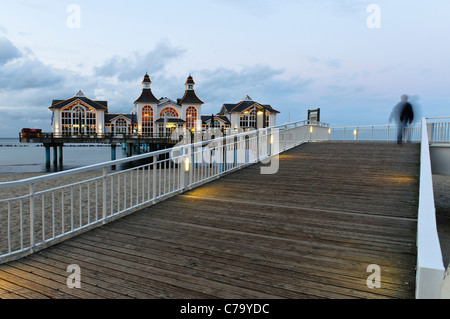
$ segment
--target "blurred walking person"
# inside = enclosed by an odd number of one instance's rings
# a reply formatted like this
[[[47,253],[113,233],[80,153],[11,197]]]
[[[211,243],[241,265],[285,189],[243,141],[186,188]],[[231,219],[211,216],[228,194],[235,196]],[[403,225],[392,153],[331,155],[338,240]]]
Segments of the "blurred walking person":
[[[410,135],[408,129],[408,125],[411,124],[414,118],[414,113],[411,105],[408,101],[408,95],[402,95],[401,100],[393,109],[389,118],[389,124],[393,119],[398,125],[397,144],[401,144],[405,135],[409,143],[410,140]]]

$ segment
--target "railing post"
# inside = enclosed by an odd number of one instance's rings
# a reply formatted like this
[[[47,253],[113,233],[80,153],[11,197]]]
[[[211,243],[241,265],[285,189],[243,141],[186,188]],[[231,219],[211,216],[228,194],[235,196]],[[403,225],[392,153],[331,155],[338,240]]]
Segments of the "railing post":
[[[287,125],[285,125],[284,128],[283,136],[284,142],[284,146],[283,150],[284,152],[287,148],[287,135],[286,137],[287,129]]]
[[[153,200],[155,200],[157,196],[156,189],[157,189],[156,185],[157,181],[157,170],[158,172],[157,163],[157,157],[155,154],[153,157],[153,173],[152,177],[153,187]]]
[[[105,166],[103,169],[103,207],[103,223],[107,222],[106,221],[107,213],[107,170]]]
[[[260,141],[259,134],[260,131],[258,130],[254,133],[256,133],[256,162],[259,162],[260,160],[260,143],[259,145]]]
[[[30,247],[33,252],[35,251],[35,194],[34,183],[33,183],[31,184],[30,185]]]

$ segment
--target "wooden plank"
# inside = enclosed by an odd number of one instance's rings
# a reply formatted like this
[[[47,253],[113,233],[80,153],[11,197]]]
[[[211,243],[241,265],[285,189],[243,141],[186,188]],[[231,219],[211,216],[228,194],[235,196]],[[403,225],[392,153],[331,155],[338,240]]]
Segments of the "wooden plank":
[[[8,265],[8,267],[3,267],[0,270],[0,280],[9,280],[17,285],[18,289],[14,289],[13,292],[25,297],[26,298],[32,293],[36,292],[44,295],[50,298],[67,299],[76,298],[75,296],[63,293],[55,286],[53,281],[46,280],[39,277],[30,275],[28,272],[21,271],[20,269],[17,269],[11,265]]]
[[[402,251],[407,247],[415,249],[415,245],[411,243],[411,238],[416,234],[411,229],[411,224],[417,221],[409,222],[405,232],[398,238],[392,239],[392,235],[398,233],[398,222],[393,226],[391,220],[372,227],[369,223],[341,221],[339,212],[326,216],[316,213],[310,214],[302,209],[289,209],[278,207],[276,212],[256,205],[258,212],[254,214],[255,204],[240,203],[240,211],[226,209],[227,203],[218,202],[214,212],[209,209],[205,209],[208,205],[209,200],[196,198],[195,203],[177,200],[160,206],[156,209],[151,210],[152,216],[174,221],[182,221],[186,219],[184,213],[189,213],[189,222],[230,229],[240,229],[243,224],[248,231],[261,232],[275,236],[297,238],[303,234],[315,234],[317,238],[329,236],[342,243],[356,244],[370,242],[375,245],[380,245],[382,249],[396,249],[397,244]],[[171,212],[167,212],[170,205]],[[271,224],[268,230],[266,225]],[[364,236],[364,242],[360,240]]]
[[[381,143],[309,143],[281,154],[278,173],[271,175],[260,175],[261,163],[241,170],[86,233],[19,261],[0,266],[0,279],[7,278],[18,288],[8,290],[0,285],[0,294],[7,296],[30,297],[34,294],[55,298],[332,298],[414,298],[416,252],[415,241],[417,218],[418,170],[419,148],[412,144],[398,145]],[[60,288],[68,276],[64,268],[75,260],[82,268],[83,290]],[[375,263],[381,267],[382,289],[371,289],[366,286],[367,266]]]
[[[288,256],[285,260],[280,259],[280,255],[276,256],[271,264],[270,257],[266,252],[255,257],[246,255],[246,247],[237,247],[236,250],[240,248],[243,252],[237,251],[230,251],[228,248],[224,253],[220,250],[214,250],[208,243],[207,239],[202,245],[189,247],[186,245],[180,245],[180,237],[176,235],[171,236],[166,233],[160,237],[151,240],[153,232],[149,231],[145,240],[142,235],[139,238],[139,246],[144,248],[138,250],[138,254],[148,253],[149,256],[153,256],[157,260],[165,260],[165,258],[172,256],[167,262],[173,262],[175,257],[181,258],[180,265],[187,266],[182,263],[192,264],[196,269],[205,262],[205,271],[211,271],[211,264],[216,264],[218,273],[222,274],[232,268],[230,277],[236,276],[239,278],[247,277],[247,280],[272,280],[272,285],[285,284],[293,286],[299,276],[310,279],[314,272],[320,280],[327,284],[327,290],[329,290],[331,284],[336,281],[336,278],[343,280],[344,276],[336,272],[336,262],[332,263],[330,268],[326,268],[321,261],[314,264],[308,269],[304,259],[301,263],[294,263]],[[135,240],[136,230],[131,230],[126,236],[126,227],[120,230],[121,237],[117,232],[109,236],[104,232],[98,235],[97,239],[92,232],[89,238],[91,242],[101,242],[108,239],[108,247],[112,246],[109,241],[112,236],[115,240],[129,236],[129,238],[121,239],[127,242]],[[365,287],[365,276],[357,278],[354,270],[346,275],[347,281],[357,282],[358,285]],[[297,284],[297,287],[292,289],[299,289],[299,291],[304,291],[305,286]],[[189,239],[189,243],[192,244],[194,240]],[[238,269],[242,274],[236,274]],[[329,270],[334,271],[328,275]],[[341,280],[338,285],[343,285]],[[391,284],[386,283],[386,288]],[[168,253],[171,247],[173,251]],[[254,255],[256,249],[252,249]],[[327,291],[329,298],[331,294]],[[270,287],[266,287],[270,291]]]
[[[91,257],[90,253],[81,253],[73,249],[60,249],[53,251],[43,251],[41,254],[51,261],[68,262],[71,260],[82,260],[80,267],[84,270],[88,270],[87,275],[91,274],[96,277],[102,276],[102,280],[108,281],[113,284],[116,291],[123,291],[124,294],[132,295],[137,298],[140,293],[140,298],[182,298],[188,296],[195,298],[211,298],[212,296],[205,294],[197,293],[193,290],[183,289],[165,284],[164,282],[155,280],[149,277],[149,273],[136,271],[127,267],[121,266],[110,261],[105,262],[96,258]],[[104,243],[104,240],[99,241]]]
[[[148,260],[140,255],[132,254],[132,250],[126,253],[115,251],[106,256],[96,253],[95,257],[103,260],[127,267],[134,272],[142,271],[148,276],[165,282],[175,286],[179,286],[205,294],[211,294],[221,298],[277,298],[277,296],[263,291],[250,290],[245,288],[231,285],[217,281],[212,281],[207,278],[187,275],[185,273],[185,269],[178,269],[178,272],[157,267]],[[99,248],[91,246],[86,243],[80,243],[75,240],[70,242],[71,248],[82,254],[89,254],[92,250],[98,252]],[[99,250],[106,251],[104,248]]]

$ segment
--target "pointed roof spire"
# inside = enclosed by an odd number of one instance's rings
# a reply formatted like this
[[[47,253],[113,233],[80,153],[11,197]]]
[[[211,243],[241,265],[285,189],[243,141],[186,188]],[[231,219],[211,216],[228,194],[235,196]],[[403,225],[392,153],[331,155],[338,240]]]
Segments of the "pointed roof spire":
[[[142,82],[143,88],[142,92],[140,96],[135,102],[135,103],[139,102],[150,103],[159,103],[159,101],[153,94],[151,88],[151,83],[152,83],[149,76],[146,71],[146,73]]]
[[[151,83],[151,80],[148,74],[147,75],[147,71],[144,77],[142,82],[143,84],[146,83]]]
[[[253,100],[248,94],[244,97],[243,101],[253,101]]]
[[[195,83],[192,76],[191,75],[190,73],[186,81],[186,87],[189,83],[190,84],[194,85]],[[193,87],[192,88],[193,90]]]
[[[82,91],[83,90],[79,90],[75,95],[74,97],[86,97]]]
[[[197,103],[201,104],[205,103],[202,100],[198,98],[194,90],[195,83],[190,73],[185,83],[186,89],[184,96],[179,100],[180,106],[182,102],[183,103]]]

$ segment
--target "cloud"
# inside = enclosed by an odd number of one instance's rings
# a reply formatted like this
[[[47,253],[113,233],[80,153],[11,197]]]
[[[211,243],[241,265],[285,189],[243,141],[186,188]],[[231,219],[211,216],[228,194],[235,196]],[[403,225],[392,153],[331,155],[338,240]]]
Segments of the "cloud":
[[[342,64],[342,61],[338,59],[331,59],[327,61],[326,60],[325,64],[330,67],[333,68],[337,69],[341,68]]]
[[[324,58],[326,59],[310,56],[305,58],[308,59],[306,60],[312,64],[324,65],[325,66],[332,69],[339,69],[342,67],[343,63],[344,62],[340,59],[334,58]]]
[[[365,9],[371,2],[367,0],[330,0],[329,3],[332,9],[337,13],[348,13],[365,12]]]
[[[0,66],[1,66],[12,60],[16,59],[22,56],[22,54],[18,48],[14,46],[14,45],[11,41],[6,38],[0,38]]]
[[[136,75],[141,76],[145,70],[150,74],[155,74],[164,71],[166,65],[175,59],[181,57],[185,53],[184,49],[172,46],[167,40],[162,40],[157,43],[154,49],[149,51],[145,54],[140,54],[139,52],[135,52],[130,56],[126,57],[114,56],[101,65],[94,68],[94,75],[108,77],[117,77],[119,80],[128,81],[136,79]]]
[[[60,71],[50,66],[44,64],[39,60],[35,58],[31,50],[28,47],[22,50],[17,47],[7,38],[0,38],[0,92],[5,91],[7,92],[20,90],[20,91],[38,88],[45,88],[52,87],[56,84],[61,84],[64,80],[61,69]]]
[[[8,64],[0,68],[0,90],[23,90],[37,88],[42,88],[51,87],[64,81],[65,80],[61,72],[49,66],[45,65],[39,60],[24,58],[26,59],[21,59]]]
[[[242,100],[247,94],[256,101],[261,103],[270,104],[275,108],[283,108],[290,104],[295,104],[299,97],[308,87],[312,80],[303,78],[299,76],[295,77],[287,77],[284,69],[277,69],[265,64],[258,64],[251,66],[245,66],[238,70],[225,68],[209,69],[196,72],[194,78],[197,84],[196,91],[200,98],[205,101],[205,108],[212,111],[217,112],[224,103],[236,103]]]

